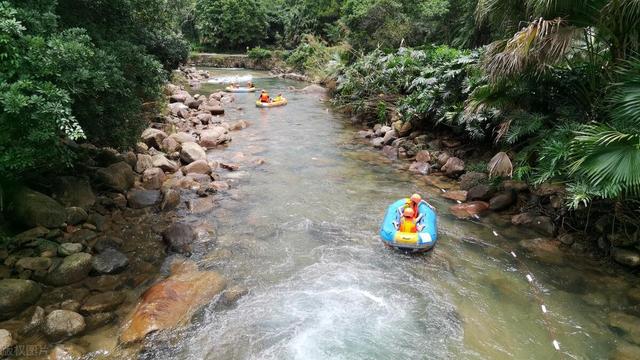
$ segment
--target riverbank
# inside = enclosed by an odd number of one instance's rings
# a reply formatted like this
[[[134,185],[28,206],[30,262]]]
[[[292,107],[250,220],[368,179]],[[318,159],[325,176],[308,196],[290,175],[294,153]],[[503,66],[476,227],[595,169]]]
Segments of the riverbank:
[[[216,234],[215,226],[206,215],[211,213],[219,197],[235,187],[234,180],[225,174],[259,165],[261,160],[248,157],[234,161],[215,160],[232,139],[232,134],[249,126],[244,120],[228,124],[224,110],[234,106],[234,95],[218,92],[208,96],[191,94],[181,87],[169,84],[167,88],[167,106],[165,115],[158,117],[142,134],[134,150],[123,152],[86,144],[68,143],[69,148],[79,155],[73,173],[61,174],[43,183],[49,185],[5,191],[7,211],[13,228],[29,229],[7,239],[0,249],[0,353],[20,357],[47,356],[51,359],[74,358],[86,352],[116,347],[119,335],[124,343],[139,341],[147,332],[175,326],[224,289],[225,279],[215,272],[200,270],[185,259],[194,251],[210,251],[213,247]],[[194,85],[207,78],[206,73],[188,69],[178,74]],[[230,288],[221,301],[230,304],[246,292],[229,284]],[[172,313],[159,321],[153,308],[161,305]],[[134,327],[120,328],[133,320]],[[187,265],[170,266],[176,260]],[[208,285],[197,283],[208,278]],[[185,294],[184,286],[192,289]],[[141,301],[138,297],[147,290]]]

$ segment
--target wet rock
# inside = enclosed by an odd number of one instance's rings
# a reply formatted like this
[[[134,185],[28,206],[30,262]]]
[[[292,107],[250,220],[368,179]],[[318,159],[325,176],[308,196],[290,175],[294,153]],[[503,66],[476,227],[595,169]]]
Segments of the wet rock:
[[[159,168],[151,168],[144,171],[142,178],[142,185],[145,189],[150,190],[155,190],[160,189],[166,178],[166,176],[163,170]]]
[[[395,130],[390,130],[385,133],[382,140],[384,145],[386,145],[390,144],[395,140],[399,137],[398,136]]]
[[[240,166],[238,164],[222,162],[219,164],[221,168],[231,171],[235,171],[239,170]]]
[[[153,147],[159,151],[162,147],[162,142],[168,135],[164,132],[158,129],[148,128],[142,133],[141,138],[144,143],[150,147]]]
[[[88,215],[86,211],[82,208],[78,207],[70,207],[66,209],[66,223],[70,225],[77,225],[84,222],[88,219]]]
[[[174,328],[184,319],[189,319],[201,306],[210,302],[212,298],[221,292],[225,286],[225,279],[216,272],[202,272],[197,270],[197,266],[190,264],[173,265],[171,276],[153,286],[144,293],[129,320],[125,322],[125,326],[119,338],[124,344],[142,340],[146,335],[154,331]]]
[[[84,356],[85,352],[80,346],[73,344],[58,344],[51,350],[48,356],[48,360],[80,360]]]
[[[425,162],[420,162],[416,161],[411,164],[408,171],[419,174],[426,175],[430,172],[430,168],[431,168],[430,164]]]
[[[373,137],[374,136],[374,132],[371,130],[361,130],[356,133],[356,137],[362,139],[368,139]]]
[[[460,184],[460,188],[464,190],[469,190],[473,187],[477,185],[482,184],[486,181],[488,177],[485,173],[473,172],[468,172],[464,174],[459,177]]]
[[[609,360],[635,360],[640,359],[640,346],[633,345],[625,342],[618,342],[616,348],[609,357]]]
[[[25,270],[40,271],[47,271],[52,264],[52,259],[45,257],[26,257],[18,260],[15,265],[16,269],[21,272]]]
[[[437,157],[436,159],[439,166],[444,166],[451,157],[452,156],[445,152],[441,152]]]
[[[160,154],[157,154],[152,157],[152,161],[153,167],[156,167],[161,169],[166,172],[172,173],[176,172],[179,168],[178,164],[174,162],[167,159],[164,155]]]
[[[187,165],[182,168],[182,171],[185,175],[193,173],[198,174],[207,174],[205,175],[211,174],[212,170],[206,160],[197,160]]]
[[[91,331],[100,328],[109,324],[113,322],[117,317],[115,313],[111,312],[106,312],[100,313],[91,314],[85,317],[86,331]]]
[[[611,254],[614,260],[618,263],[632,268],[636,268],[640,267],[640,255],[637,251],[626,249],[612,247]]]
[[[445,175],[452,178],[456,178],[462,174],[465,170],[465,165],[464,161],[456,157],[452,157],[447,160],[447,162],[442,166],[441,170],[445,173]]]
[[[160,191],[156,190],[132,190],[127,193],[128,206],[134,209],[141,209],[158,205],[161,201],[161,195]]]
[[[194,214],[201,214],[210,212],[214,209],[215,205],[211,198],[199,198],[193,199],[188,201],[187,206],[190,212]]]
[[[95,226],[97,231],[104,231],[107,227],[107,221],[106,217],[102,215],[97,213],[92,213],[94,214],[90,214],[88,220],[87,220],[89,224],[91,224]]]
[[[550,217],[544,216],[537,216],[533,214],[529,213],[524,213],[513,216],[511,220],[512,224],[516,225],[520,225],[527,226],[538,232],[542,235],[549,236],[553,236],[555,229],[553,222]]]
[[[117,290],[123,287],[126,279],[125,274],[115,274],[113,275],[102,275],[85,279],[84,286],[91,290],[104,292],[109,291]]]
[[[398,158],[398,153],[397,149],[392,146],[387,145],[383,147],[382,152],[385,156],[391,160],[397,160]]]
[[[99,169],[96,173],[96,177],[99,183],[108,188],[118,192],[125,192],[133,186],[135,182],[135,175],[131,167],[126,162],[119,162],[108,167]]]
[[[81,281],[88,276],[91,269],[91,265],[92,255],[85,253],[78,253],[65,257],[63,260],[58,266],[45,277],[44,282],[50,285],[61,286],[72,284]]]
[[[431,154],[426,150],[420,150],[415,156],[415,161],[418,162],[426,163],[430,163],[432,160]]]
[[[474,201],[476,200],[487,201],[492,197],[493,193],[492,188],[488,185],[483,184],[479,184],[474,186],[468,190],[468,199]]]
[[[80,309],[81,313],[86,314],[90,314],[103,313],[108,312],[114,310],[121,304],[125,301],[126,297],[124,293],[116,291],[111,291],[92,295],[86,298]]]
[[[9,353],[9,349],[15,345],[15,342],[12,335],[8,330],[4,329],[0,329],[0,354],[4,359],[4,354]]]
[[[71,299],[63,301],[60,305],[60,309],[62,310],[66,310],[76,312],[78,312],[81,306],[80,302],[77,302],[79,301],[72,299]]]
[[[219,302],[223,305],[230,306],[234,304],[242,297],[248,294],[249,290],[245,287],[238,285],[236,285],[224,291],[221,295]]]
[[[21,330],[21,333],[27,335],[35,333],[40,330],[40,329],[44,323],[45,319],[45,311],[41,306],[36,306],[33,311],[33,313],[30,317],[28,322],[24,326]]]
[[[187,142],[182,144],[182,149],[180,155],[181,160],[186,164],[189,164],[194,162],[200,160],[206,161],[207,158],[205,150],[201,146],[194,142]]]
[[[181,223],[176,223],[167,228],[162,234],[163,239],[169,247],[171,251],[183,254],[187,254],[191,253],[191,245],[196,240],[196,236],[191,226]]]
[[[384,145],[384,141],[383,138],[379,137],[378,138],[374,138],[371,140],[371,144],[373,147],[381,149]]]
[[[61,204],[49,197],[39,192],[26,188],[21,188],[10,196],[13,209],[11,214],[12,219],[23,226],[32,227],[42,226],[48,228],[53,228],[60,227],[66,220],[66,210]]]
[[[162,189],[162,201],[159,208],[163,211],[168,211],[176,208],[180,203],[181,198],[180,196],[180,192],[176,190],[172,189]]]
[[[536,238],[534,239],[528,239],[522,240],[518,243],[524,250],[538,258],[542,262],[559,265],[563,264],[563,254],[559,247],[559,242],[544,238]]]
[[[423,177],[424,181],[429,185],[442,189],[446,190],[455,188],[456,186],[454,182],[448,178],[447,177],[427,175],[427,176]]]
[[[93,257],[91,264],[92,268],[96,273],[101,274],[113,274],[118,273],[124,270],[128,265],[129,261],[126,255],[115,249],[111,248],[106,248],[99,254]]]
[[[200,135],[200,140],[199,144],[206,149],[213,148],[217,147],[217,146],[231,141],[231,137],[229,136],[227,130],[223,127],[217,126],[210,129],[202,131]]]
[[[181,146],[179,142],[177,142],[174,138],[170,137],[166,137],[162,142],[161,146],[161,150],[167,153],[173,153],[180,150]]]
[[[53,198],[68,207],[78,207],[87,209],[94,205],[96,198],[87,179],[69,176],[63,176],[55,179],[53,183],[52,194]]]
[[[479,215],[489,209],[489,204],[485,202],[479,201],[475,201],[467,203],[454,205],[449,208],[450,212],[455,216],[461,219],[469,218],[474,216]]]
[[[151,155],[143,154],[138,154],[135,169],[137,173],[142,173],[146,170],[153,167],[153,160]]]
[[[622,331],[627,337],[630,341],[636,344],[640,344],[640,318],[623,312],[612,312],[608,314],[608,322],[610,327],[618,329]]]
[[[510,207],[515,203],[516,197],[513,191],[505,191],[498,194],[491,198],[489,202],[491,211],[499,211],[504,210]]]
[[[231,125],[229,129],[231,131],[237,131],[242,130],[248,127],[248,123],[244,120],[239,120]]]
[[[4,279],[0,281],[0,320],[5,320],[15,315],[35,303],[40,297],[42,290],[38,283],[30,280],[14,279]]]
[[[43,327],[43,331],[48,338],[52,340],[60,340],[71,337],[80,333],[85,329],[85,322],[83,317],[78,313],[66,310],[54,310],[47,316]]]
[[[467,191],[463,190],[458,190],[456,191],[449,191],[445,193],[442,193],[441,196],[447,199],[463,202],[466,201],[467,197]]]
[[[86,229],[80,229],[71,234],[72,235],[68,238],[68,242],[77,243],[86,243],[94,239],[98,235],[94,231]]]

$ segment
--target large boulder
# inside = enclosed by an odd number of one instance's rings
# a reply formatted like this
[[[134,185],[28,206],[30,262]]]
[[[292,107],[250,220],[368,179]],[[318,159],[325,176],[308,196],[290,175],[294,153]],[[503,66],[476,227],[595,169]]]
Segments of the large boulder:
[[[152,168],[145,170],[142,176],[142,184],[145,189],[160,189],[166,178],[165,174],[163,170],[159,168]]]
[[[10,318],[30,306],[36,303],[42,294],[42,290],[39,284],[31,280],[15,279],[4,279],[0,281],[0,320],[4,320]]]
[[[608,318],[609,326],[620,330],[633,342],[640,345],[640,318],[623,312],[619,312],[615,311],[608,314]]]
[[[221,126],[217,126],[210,129],[202,131],[200,135],[200,145],[205,148],[214,148],[222,144],[229,142],[231,138],[228,134],[228,130]]]
[[[194,142],[187,142],[182,144],[182,148],[180,152],[180,158],[185,164],[189,164],[195,161],[202,160],[206,160],[207,156],[205,150],[201,146]]]
[[[462,202],[466,201],[468,195],[466,190],[455,190],[453,191],[449,191],[441,194],[441,196],[447,199],[453,200],[455,201]]]
[[[85,209],[84,209],[80,207],[70,207],[66,209],[66,220],[67,224],[72,225],[76,225],[80,224],[84,222],[88,219],[88,214]]]
[[[135,189],[128,192],[127,195],[128,206],[134,209],[141,209],[158,205],[161,201],[161,196],[160,191],[156,190],[139,190]]]
[[[542,235],[552,237],[555,231],[555,226],[551,218],[547,216],[541,216],[530,213],[520,213],[522,214],[514,215],[511,219],[512,224],[526,226]]]
[[[383,137],[383,144],[386,145],[390,144],[395,140],[399,137],[398,136],[395,130],[391,130],[387,132],[386,132]]]
[[[465,170],[465,165],[464,161],[456,157],[450,157],[447,161],[442,167],[441,169],[447,176],[452,178],[456,178],[462,174]]]
[[[29,270],[34,271],[46,271],[51,267],[52,263],[52,259],[45,257],[25,257],[20,259],[15,263],[14,267],[19,271]]]
[[[168,136],[164,131],[152,128],[148,128],[142,133],[141,137],[142,141],[150,147],[153,147],[159,150],[162,148],[162,143],[164,139]]]
[[[467,199],[472,201],[479,200],[483,201],[487,201],[492,198],[493,193],[493,189],[489,185],[483,184],[479,184],[474,186],[469,189],[467,195]]]
[[[459,179],[460,183],[460,188],[463,190],[469,190],[473,187],[480,184],[484,183],[487,179],[487,174],[478,172],[468,172],[462,175],[461,175]]]
[[[60,264],[47,274],[43,280],[47,284],[55,286],[61,286],[68,285],[79,282],[86,278],[91,270],[92,267],[91,263],[93,257],[87,253],[76,253],[64,258]]]
[[[11,195],[12,201],[12,210],[11,217],[18,223],[27,227],[33,227],[42,226],[48,228],[54,228],[59,227],[65,223],[66,219],[66,210],[62,205],[44,194],[27,188],[22,188]]]
[[[516,196],[514,192],[509,190],[510,191],[504,191],[496,195],[490,199],[489,203],[491,211],[499,211],[507,209],[514,204],[515,200],[516,200]]]
[[[152,157],[152,163],[153,167],[157,167],[162,169],[163,171],[167,172],[172,173],[176,172],[179,168],[179,165],[175,162],[169,160],[162,154],[157,154]]]
[[[53,182],[52,194],[53,198],[60,202],[65,206],[70,207],[79,207],[87,209],[95,204],[96,198],[87,179],[70,176],[63,176],[55,179]]]
[[[128,266],[129,262],[127,256],[120,252],[110,247],[105,249],[99,254],[94,256],[92,260],[92,268],[96,273],[101,274],[115,274],[120,272]]]
[[[142,296],[131,316],[126,323],[119,339],[124,343],[130,343],[140,341],[149,333],[160,330],[171,329],[179,325],[184,319],[188,319],[202,306],[208,303],[223,290],[226,284],[225,279],[218,273],[209,271],[203,272],[198,270],[196,264],[184,263],[172,266],[172,275],[148,289]]]
[[[169,137],[175,139],[178,143],[183,144],[189,142],[196,142],[196,139],[192,135],[185,132],[180,132],[170,135],[171,136]],[[211,114],[207,116],[211,117]],[[208,114],[204,114],[202,115],[206,115]],[[200,117],[200,115],[197,116]]]
[[[176,190],[172,189],[162,189],[162,200],[160,206],[160,210],[164,211],[168,211],[176,208],[180,203],[181,198],[180,196],[180,192]]]
[[[187,165],[182,168],[182,171],[185,175],[193,173],[198,174],[211,174],[212,170],[210,165],[204,160],[197,160]]]
[[[454,205],[449,208],[450,212],[455,216],[461,219],[463,219],[477,216],[481,214],[485,211],[489,209],[489,204],[485,202],[479,201],[472,202]]]
[[[171,95],[170,98],[170,103],[184,103],[189,99],[191,98],[190,94],[186,91],[182,90],[179,90]]]
[[[135,169],[136,172],[141,174],[146,170],[153,167],[153,160],[151,155],[145,154],[138,154]]]
[[[163,151],[170,154],[175,152],[179,150],[181,147],[180,143],[175,140],[175,139],[171,137],[166,137],[162,142],[162,147],[161,145],[162,151]]]
[[[162,234],[163,239],[172,251],[180,253],[187,254],[191,252],[191,244],[196,240],[196,236],[191,226],[181,223],[175,223],[167,228]]]
[[[74,336],[82,332],[85,328],[85,322],[83,316],[75,312],[66,310],[54,310],[47,316],[43,327],[43,331],[48,338],[52,340],[60,340]]]
[[[415,173],[425,175],[429,174],[430,169],[431,167],[429,163],[416,161],[411,164],[409,168],[409,171]]]
[[[96,173],[97,181],[102,185],[112,190],[123,193],[130,189],[135,184],[135,175],[130,165],[125,162],[118,162],[107,167],[99,169]]]

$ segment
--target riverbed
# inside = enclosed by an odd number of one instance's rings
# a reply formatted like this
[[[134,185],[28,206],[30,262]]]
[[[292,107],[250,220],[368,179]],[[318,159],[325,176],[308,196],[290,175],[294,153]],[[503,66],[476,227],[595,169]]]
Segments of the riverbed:
[[[235,70],[215,70],[213,76],[247,80],[249,75],[259,88],[267,88],[273,96],[281,91],[290,101],[286,107],[259,110],[253,105],[257,94],[237,94],[234,108],[226,113],[233,120],[245,119],[251,126],[236,134],[228,150],[210,153],[211,160],[235,161],[247,157],[265,159],[261,167],[226,174],[236,183],[206,220],[216,225],[215,250],[192,254],[202,268],[219,271],[232,283],[250,290],[236,305],[226,308],[213,302],[194,317],[187,327],[150,337],[141,358],[156,359],[596,359],[607,358],[626,339],[608,326],[608,312],[629,309],[626,293],[635,280],[588,259],[555,252],[530,255],[519,244],[540,236],[513,226],[500,215],[466,221],[449,216],[447,209],[453,202],[440,197],[441,190],[426,184],[424,180],[403,170],[407,164],[394,163],[362,142],[354,140],[354,129],[345,118],[331,108],[321,96],[294,91],[308,84],[271,78],[266,73]],[[439,243],[433,252],[418,256],[406,255],[383,247],[376,232],[389,203],[415,192],[420,193],[439,210]],[[225,86],[212,82],[193,92],[207,94]]]

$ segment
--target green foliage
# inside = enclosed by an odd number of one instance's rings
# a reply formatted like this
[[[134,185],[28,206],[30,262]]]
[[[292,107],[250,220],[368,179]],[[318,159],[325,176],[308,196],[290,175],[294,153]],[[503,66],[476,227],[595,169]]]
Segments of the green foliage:
[[[247,0],[198,0],[196,6],[196,24],[200,37],[200,42],[214,49],[220,48],[237,50],[262,44],[268,37],[268,29],[267,7],[266,3]]]
[[[273,55],[271,51],[260,47],[256,47],[251,49],[247,52],[248,57],[255,60],[260,61],[271,59]]]
[[[345,45],[329,47],[324,41],[312,35],[306,35],[298,47],[289,53],[285,59],[287,64],[291,66],[298,71],[300,71],[314,78],[321,80],[337,71],[337,67],[341,65],[344,54],[349,50]]]

